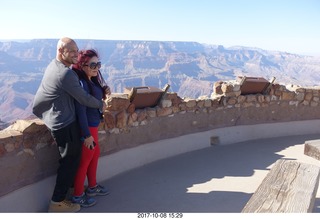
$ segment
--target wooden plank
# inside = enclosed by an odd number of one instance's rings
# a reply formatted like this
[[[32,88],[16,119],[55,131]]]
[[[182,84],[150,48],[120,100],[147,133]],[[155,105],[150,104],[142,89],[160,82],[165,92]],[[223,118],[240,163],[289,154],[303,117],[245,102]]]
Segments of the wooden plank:
[[[255,212],[264,213],[303,213],[312,212],[314,205],[316,193],[318,188],[320,172],[320,168],[314,165],[296,162],[297,161],[280,159],[273,166],[256,191],[252,196],[242,211],[244,213],[251,213]]]
[[[310,141],[306,141],[304,145],[305,146],[304,149],[304,154],[308,156],[312,157],[318,160],[320,160],[320,140],[312,140]]]

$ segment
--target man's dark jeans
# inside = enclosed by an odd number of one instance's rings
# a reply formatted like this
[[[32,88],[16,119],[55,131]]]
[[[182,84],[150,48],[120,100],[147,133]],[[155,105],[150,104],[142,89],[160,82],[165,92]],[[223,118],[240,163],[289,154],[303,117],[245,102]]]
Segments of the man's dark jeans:
[[[80,134],[80,130],[77,120],[69,125],[61,129],[51,132],[53,137],[57,144],[61,157],[59,161],[59,165],[57,173],[56,183],[52,197],[52,201],[59,202],[63,201],[66,197],[68,190],[74,183],[74,178],[78,168],[81,156],[82,143],[80,140],[81,136]]]

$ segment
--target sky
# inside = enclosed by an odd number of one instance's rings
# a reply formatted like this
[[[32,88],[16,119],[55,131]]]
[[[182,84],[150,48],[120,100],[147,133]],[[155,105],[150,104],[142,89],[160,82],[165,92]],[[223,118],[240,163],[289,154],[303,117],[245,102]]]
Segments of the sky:
[[[320,0],[85,0],[0,0],[0,40],[27,39],[58,39],[65,36],[75,39],[132,40],[155,41],[182,41],[195,42],[216,45],[222,45],[227,48],[233,46],[253,47],[273,51],[280,51],[304,55],[320,56]]]

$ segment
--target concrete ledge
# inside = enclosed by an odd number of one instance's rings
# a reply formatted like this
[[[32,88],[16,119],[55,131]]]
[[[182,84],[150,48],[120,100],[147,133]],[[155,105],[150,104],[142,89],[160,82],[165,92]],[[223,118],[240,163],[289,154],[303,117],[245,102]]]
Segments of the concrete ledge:
[[[315,134],[320,133],[319,126],[320,128],[320,120],[305,120],[303,121],[296,121],[276,123],[271,123],[252,125],[235,126],[223,128],[215,129],[211,131],[213,136],[218,136],[220,144],[230,144],[245,141],[259,139],[269,138],[287,136],[294,135]]]
[[[305,145],[304,150],[304,154],[311,157],[316,158],[314,159],[320,160],[320,140],[313,140],[311,141],[306,141],[304,147]]]
[[[220,141],[215,141],[219,146],[229,144],[251,140],[276,137],[309,134],[315,134],[319,133],[320,120],[307,120],[305,121],[300,121],[240,126],[226,127],[198,133],[181,136],[176,138],[166,139],[151,143],[141,145],[137,147],[122,150],[113,154],[101,157],[99,161],[98,174],[98,181],[106,180],[116,175],[148,164],[155,161],[184,153],[201,149],[212,146],[212,137]],[[0,212],[43,212],[47,210],[48,203],[51,197],[55,179],[55,177],[50,177],[34,184],[24,187],[6,195],[0,197]],[[33,197],[27,201],[22,197]]]

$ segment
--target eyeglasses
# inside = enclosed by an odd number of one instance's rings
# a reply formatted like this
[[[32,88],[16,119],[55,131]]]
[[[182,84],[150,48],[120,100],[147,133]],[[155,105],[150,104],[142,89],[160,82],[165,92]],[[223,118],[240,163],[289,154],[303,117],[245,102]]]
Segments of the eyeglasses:
[[[93,62],[88,65],[83,65],[85,66],[89,66],[91,70],[92,69],[96,69],[96,68],[100,69],[101,67],[101,62],[96,62],[98,63]]]

